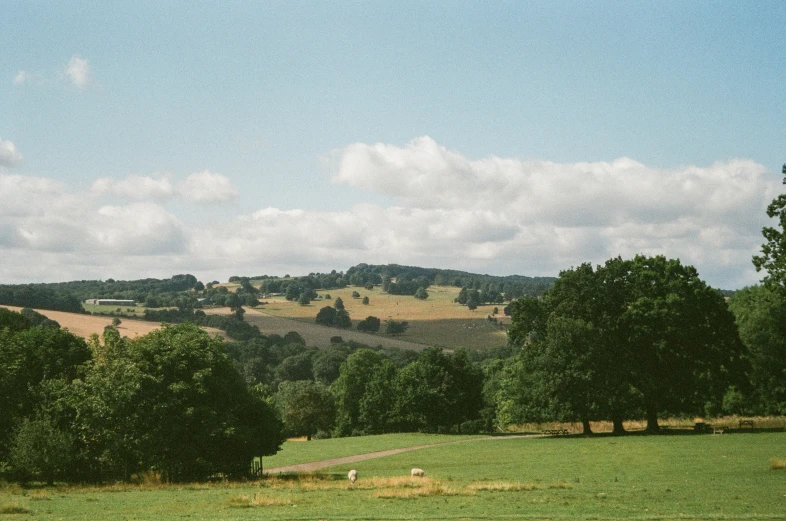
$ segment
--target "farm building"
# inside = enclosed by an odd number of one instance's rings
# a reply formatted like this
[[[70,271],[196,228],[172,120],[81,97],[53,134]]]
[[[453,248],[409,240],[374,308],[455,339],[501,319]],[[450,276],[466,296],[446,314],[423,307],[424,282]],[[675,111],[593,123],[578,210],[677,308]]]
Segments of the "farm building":
[[[135,306],[135,300],[107,299],[88,299],[83,303],[88,304],[98,305],[115,306]]]

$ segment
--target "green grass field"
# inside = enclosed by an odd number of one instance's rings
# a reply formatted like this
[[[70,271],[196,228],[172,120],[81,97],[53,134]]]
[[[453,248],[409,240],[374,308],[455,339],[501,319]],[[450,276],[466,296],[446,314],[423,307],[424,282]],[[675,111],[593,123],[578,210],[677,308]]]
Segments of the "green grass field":
[[[336,438],[332,439],[305,441],[298,440],[285,442],[279,452],[274,456],[262,458],[265,469],[322,460],[399,448],[435,444],[482,437],[478,435],[468,435],[464,436],[411,433],[412,434],[387,434],[371,436]]]
[[[268,478],[258,483],[206,485],[80,487],[31,489],[8,486],[0,489],[0,519],[129,519],[284,520],[307,519],[556,519],[783,519],[786,512],[786,470],[771,470],[771,460],[786,457],[786,433],[739,433],[724,435],[612,436],[482,440],[434,447],[352,464],[359,472],[359,481],[352,487],[345,478],[350,466],[334,467],[323,473],[286,478]],[[298,446],[310,451],[333,440],[319,440],[286,447],[293,459]],[[372,437],[376,440],[348,439],[373,450],[392,439]],[[409,469],[416,466],[426,470],[426,479],[410,479]]]

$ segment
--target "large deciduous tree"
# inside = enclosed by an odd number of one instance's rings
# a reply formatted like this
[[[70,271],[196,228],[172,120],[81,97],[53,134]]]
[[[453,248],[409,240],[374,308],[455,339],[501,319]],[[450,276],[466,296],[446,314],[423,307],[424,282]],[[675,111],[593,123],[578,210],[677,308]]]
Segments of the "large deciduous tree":
[[[730,313],[721,294],[700,280],[695,269],[664,257],[638,256],[631,260],[615,258],[594,269],[588,264],[562,272],[554,286],[543,296],[543,300],[523,299],[512,305],[511,342],[523,346],[520,367],[530,380],[549,399],[541,401],[552,416],[582,420],[606,418],[614,421],[616,430],[621,430],[622,419],[643,410],[649,431],[658,431],[658,413],[701,413],[707,404],[719,404],[728,386],[740,382],[744,368],[743,347]]]
[[[765,284],[777,286],[781,290],[786,291],[786,194],[781,194],[773,200],[767,209],[767,215],[771,218],[777,218],[779,229],[775,227],[764,227],[762,233],[766,241],[762,246],[762,255],[752,257],[757,271],[764,270],[768,273],[764,280]],[[786,164],[783,164],[782,174],[786,175]],[[786,177],[782,182],[786,185]]]
[[[332,428],[335,418],[335,407],[333,398],[326,387],[321,384],[310,381],[300,380],[302,381],[282,382],[279,388],[276,401],[287,432],[292,435],[298,436],[305,435],[310,442],[313,435],[320,431],[328,431]]]

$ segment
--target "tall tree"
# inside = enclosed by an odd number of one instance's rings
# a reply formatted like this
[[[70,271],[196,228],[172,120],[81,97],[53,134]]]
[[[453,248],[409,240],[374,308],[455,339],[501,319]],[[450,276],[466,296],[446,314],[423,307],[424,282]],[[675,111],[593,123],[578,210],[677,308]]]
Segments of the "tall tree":
[[[309,441],[319,430],[328,431],[332,428],[335,417],[335,407],[333,398],[326,387],[321,384],[310,381],[295,381],[291,382],[282,382],[276,400],[287,432],[296,436],[305,435]]]
[[[748,405],[755,413],[765,415],[786,415],[786,319],[786,300],[781,292],[771,286],[763,285],[745,288],[735,293],[729,300],[729,307],[734,314],[741,338],[748,349],[748,358],[751,365],[750,378],[752,398]]]
[[[767,242],[762,245],[762,255],[753,257],[753,262],[757,271],[764,270],[769,273],[764,280],[765,284],[770,284],[778,287],[786,292],[786,194],[781,194],[773,200],[767,209],[767,215],[771,218],[778,218],[777,227],[764,227],[762,233]],[[786,164],[783,164],[782,174],[786,175]],[[786,177],[782,181],[786,185]]]
[[[740,382],[744,368],[743,347],[723,297],[700,280],[695,269],[664,257],[636,256],[633,260],[612,259],[594,269],[588,264],[562,272],[557,282],[543,297],[542,309],[529,299],[513,304],[510,341],[521,344],[523,340],[533,341],[535,345],[524,349],[535,349],[545,360],[525,368],[541,378],[551,378],[548,372],[538,368],[553,366],[563,358],[574,358],[570,365],[576,377],[564,383],[562,389],[593,384],[593,392],[586,395],[588,402],[557,400],[578,415],[601,413],[608,416],[621,428],[621,415],[631,415],[634,405],[644,411],[649,431],[658,431],[658,413],[701,413],[706,402],[719,403],[728,386]],[[630,389],[635,390],[637,406],[633,403]],[[586,330],[580,334],[569,332],[577,328]],[[544,386],[556,398],[555,389]]]

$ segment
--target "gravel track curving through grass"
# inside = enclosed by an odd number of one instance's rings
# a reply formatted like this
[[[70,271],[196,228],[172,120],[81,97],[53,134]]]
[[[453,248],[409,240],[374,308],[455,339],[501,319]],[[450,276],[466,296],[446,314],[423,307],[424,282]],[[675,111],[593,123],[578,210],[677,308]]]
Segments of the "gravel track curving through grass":
[[[543,437],[539,434],[526,434],[522,435],[497,436],[481,438],[476,438],[422,445],[380,451],[312,462],[278,467],[263,470],[263,474],[276,474],[290,472],[311,472],[323,469],[328,467],[378,458],[399,454],[405,452],[418,450],[426,448],[469,442],[502,440],[538,437]]]

